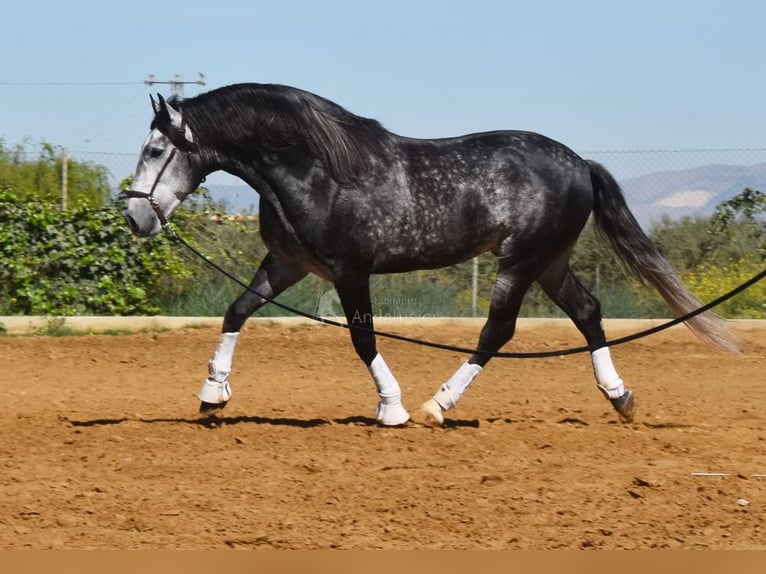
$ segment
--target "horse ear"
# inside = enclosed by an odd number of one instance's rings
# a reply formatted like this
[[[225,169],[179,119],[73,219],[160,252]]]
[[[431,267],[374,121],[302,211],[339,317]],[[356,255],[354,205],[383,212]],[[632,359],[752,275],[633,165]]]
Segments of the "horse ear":
[[[157,114],[161,111],[161,107],[159,103],[155,100],[153,96],[150,93],[150,100],[155,114]]]
[[[194,138],[190,128],[183,120],[182,112],[176,109],[161,96],[158,92],[157,96],[159,101],[158,105],[159,109],[157,113],[166,115],[170,122],[170,129],[184,139],[184,142],[174,141],[179,148],[187,150],[194,148]],[[177,139],[171,136],[172,141]]]
[[[160,93],[158,96],[162,110],[168,114],[171,120],[172,125],[176,127],[180,127],[181,123],[181,113],[170,105],[163,97]]]

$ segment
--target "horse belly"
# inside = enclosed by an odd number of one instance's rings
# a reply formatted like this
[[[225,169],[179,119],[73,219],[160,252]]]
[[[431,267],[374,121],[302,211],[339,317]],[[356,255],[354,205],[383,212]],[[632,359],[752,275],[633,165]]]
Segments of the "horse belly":
[[[472,225],[465,219],[453,214],[438,219],[438,213],[433,213],[430,221],[415,220],[392,226],[388,231],[381,234],[386,240],[379,241],[375,254],[373,269],[374,273],[402,272],[423,269],[436,269],[460,263],[496,247],[504,234],[500,227],[490,228]]]

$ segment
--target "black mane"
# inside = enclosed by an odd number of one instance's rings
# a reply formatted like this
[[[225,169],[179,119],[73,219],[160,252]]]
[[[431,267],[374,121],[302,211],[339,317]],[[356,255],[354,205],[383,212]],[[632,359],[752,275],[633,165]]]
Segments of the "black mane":
[[[347,184],[363,178],[374,159],[387,163],[389,134],[377,121],[354,115],[337,104],[308,92],[286,86],[270,84],[236,84],[217,89],[189,99],[170,101],[180,110],[202,148],[238,155],[237,151],[250,151],[257,147],[269,151],[279,151],[291,148],[300,148],[321,162],[337,182]]]

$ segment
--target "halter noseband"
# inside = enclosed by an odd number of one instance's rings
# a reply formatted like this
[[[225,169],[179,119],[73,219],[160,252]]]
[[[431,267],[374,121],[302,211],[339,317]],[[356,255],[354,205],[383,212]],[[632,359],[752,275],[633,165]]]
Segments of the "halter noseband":
[[[163,229],[167,227],[168,221],[160,205],[154,197],[154,192],[163,174],[177,152],[177,149],[174,145],[156,177],[149,192],[145,192],[134,190],[127,190],[125,193],[126,197],[131,198],[142,198],[147,199],[151,207],[157,216]]]

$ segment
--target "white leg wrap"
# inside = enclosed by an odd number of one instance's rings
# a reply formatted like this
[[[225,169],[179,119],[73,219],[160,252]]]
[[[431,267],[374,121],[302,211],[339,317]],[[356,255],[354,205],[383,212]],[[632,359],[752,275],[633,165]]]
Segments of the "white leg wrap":
[[[598,387],[607,398],[613,399],[621,397],[625,392],[623,381],[618,374],[612,362],[610,351],[608,347],[603,347],[591,353],[591,360]]]
[[[376,414],[376,420],[382,424],[390,426],[403,424],[409,420],[409,414],[404,408],[401,403],[401,390],[398,383],[380,354],[377,354],[375,358],[369,366],[369,370],[375,383],[377,392],[380,398]]]
[[[203,384],[198,396],[201,401],[213,404],[219,404],[227,402],[231,397],[231,390],[227,381],[231,370],[233,355],[239,335],[238,331],[234,333],[222,333],[219,338],[218,345],[208,365],[208,376]]]
[[[482,372],[482,366],[471,364],[466,361],[450,378],[447,382],[442,385],[433,398],[443,410],[448,410],[454,407],[475,378]]]
[[[239,336],[239,332],[234,333],[223,333],[220,335],[218,345],[208,365],[209,369],[209,379],[220,382],[226,381],[231,370],[233,355]]]

